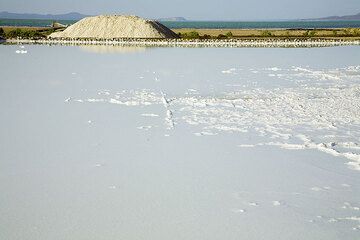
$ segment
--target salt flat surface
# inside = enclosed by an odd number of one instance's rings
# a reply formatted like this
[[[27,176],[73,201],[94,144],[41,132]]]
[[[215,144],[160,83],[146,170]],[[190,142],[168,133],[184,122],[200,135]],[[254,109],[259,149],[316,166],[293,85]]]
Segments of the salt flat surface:
[[[360,47],[346,47],[311,49],[211,49],[141,48],[99,47],[23,46],[0,46],[2,74],[0,82],[0,132],[0,239],[358,239],[360,235],[360,84]]]

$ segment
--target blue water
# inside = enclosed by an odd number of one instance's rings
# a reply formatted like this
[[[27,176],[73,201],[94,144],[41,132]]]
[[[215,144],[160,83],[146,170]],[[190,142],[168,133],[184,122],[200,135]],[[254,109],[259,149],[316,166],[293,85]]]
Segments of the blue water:
[[[253,21],[249,22],[239,21],[235,22],[223,21],[164,21],[163,24],[170,28],[201,28],[216,29],[221,28],[242,29],[246,29],[250,28],[252,29],[275,28],[285,28],[289,29],[306,28],[360,28],[360,21],[275,21],[267,22]],[[26,20],[22,19],[0,19],[0,26],[24,26],[43,27],[50,26],[53,20],[38,20],[30,19]],[[72,24],[77,21],[67,20],[61,20],[57,22],[64,24]]]
[[[170,28],[200,28],[215,29],[219,28],[242,29],[253,29],[276,28],[286,28],[290,29],[305,28],[360,28],[360,21],[288,21],[266,22],[240,22],[204,21],[186,21],[184,22],[161,22],[165,25]]]
[[[47,27],[52,25],[53,20],[48,20],[30,19],[0,19],[0,26],[20,26],[39,27]],[[61,21],[56,21],[64,24],[72,24],[77,21],[69,20],[59,20]]]

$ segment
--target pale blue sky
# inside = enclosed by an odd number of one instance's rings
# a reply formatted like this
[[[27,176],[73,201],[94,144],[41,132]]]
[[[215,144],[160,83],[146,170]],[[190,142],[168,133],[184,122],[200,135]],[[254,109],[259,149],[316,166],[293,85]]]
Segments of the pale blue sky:
[[[180,16],[195,20],[255,20],[288,19],[319,17],[333,15],[342,15],[355,14],[360,12],[360,0],[77,0],[0,0],[0,11],[6,11],[22,13],[65,13],[74,11],[86,14],[124,13],[138,15],[144,17],[152,18]]]

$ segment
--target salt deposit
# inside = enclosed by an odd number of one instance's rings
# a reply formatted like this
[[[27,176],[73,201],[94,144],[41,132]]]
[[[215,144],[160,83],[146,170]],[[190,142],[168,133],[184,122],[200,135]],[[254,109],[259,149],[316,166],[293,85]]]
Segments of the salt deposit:
[[[275,67],[261,70],[264,74],[275,71],[283,73],[277,77],[298,83],[295,87],[268,89],[258,88],[231,92],[216,96],[202,96],[187,93],[182,96],[171,97],[161,91],[157,92],[145,89],[141,90],[121,91],[114,94],[110,93],[106,98],[95,99],[91,98],[83,101],[110,103],[131,106],[141,106],[162,105],[164,109],[164,121],[166,129],[173,129],[178,122],[184,122],[190,125],[197,125],[202,127],[202,131],[193,133],[197,136],[214,136],[221,132],[236,133],[245,133],[254,132],[265,140],[257,143],[247,142],[237,145],[242,148],[268,146],[277,147],[288,150],[300,150],[313,149],[336,157],[340,157],[348,160],[347,165],[353,169],[360,170],[360,156],[358,140],[355,135],[359,132],[358,128],[360,124],[358,116],[359,110],[359,95],[358,74],[360,70],[359,66],[350,66],[342,68],[324,70],[293,66],[288,69],[282,69]],[[342,130],[348,128],[349,122],[354,127],[351,132]],[[236,73],[238,69],[232,68],[231,72]],[[338,139],[341,134],[343,140]]]
[[[261,40],[228,39],[170,39],[168,38],[164,39],[145,37],[146,38],[121,37],[109,39],[105,37],[95,38],[91,37],[87,38],[80,37],[60,36],[62,33],[54,33],[47,39],[7,39],[7,43],[22,44],[48,44],[71,45],[102,45],[121,46],[126,47],[130,46],[134,47],[184,47],[195,48],[202,47],[239,48],[243,47],[248,48],[250,47],[255,48],[300,48],[323,47],[346,46],[355,46],[360,45],[360,40],[329,40],[323,39],[317,40],[305,39],[307,40],[300,39],[288,40],[278,39]]]
[[[61,32],[56,32],[50,35],[49,38],[99,38],[103,39],[126,38],[175,38],[178,36],[169,29],[160,23],[155,21],[143,19],[139,17],[135,16],[113,15],[106,16],[102,14],[101,16],[89,17],[83,19]]]
[[[100,54],[85,52],[76,47],[49,46],[25,46],[30,55],[15,54],[19,46],[3,45],[0,50],[3,81],[0,81],[0,106],[4,114],[0,119],[0,154],[1,164],[0,226],[2,239],[112,239],[116,237],[122,239],[162,239],[168,237],[175,239],[263,239],[276,240],[300,238],[305,239],[358,239],[360,231],[359,171],[350,170],[344,163],[349,162],[356,166],[356,155],[360,155],[359,83],[360,79],[359,47],[307,49],[152,49],[142,53]],[[232,68],[232,74],[221,73]],[[155,76],[162,81],[154,82]]]

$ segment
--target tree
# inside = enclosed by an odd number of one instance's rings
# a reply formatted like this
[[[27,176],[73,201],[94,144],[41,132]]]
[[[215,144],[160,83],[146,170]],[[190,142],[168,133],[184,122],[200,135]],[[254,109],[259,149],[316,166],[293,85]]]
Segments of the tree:
[[[3,28],[0,28],[0,37],[5,37],[5,30],[4,32]]]
[[[232,38],[233,36],[232,32],[230,31],[226,33],[225,36],[229,38]]]

